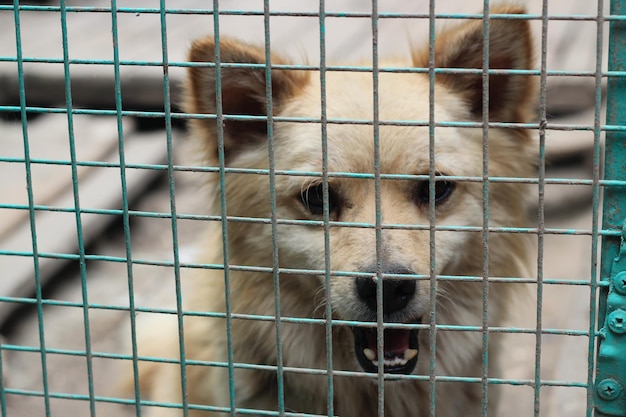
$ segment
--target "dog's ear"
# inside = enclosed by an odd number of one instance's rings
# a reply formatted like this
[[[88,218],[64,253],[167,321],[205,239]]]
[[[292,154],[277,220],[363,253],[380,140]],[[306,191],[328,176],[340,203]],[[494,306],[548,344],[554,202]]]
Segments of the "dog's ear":
[[[489,19],[489,69],[516,70],[527,70],[533,67],[533,48],[530,26],[527,20],[515,19]],[[533,116],[535,77],[527,75],[501,74],[489,76],[489,117],[490,121],[515,122],[526,122]],[[446,29],[437,35],[435,43],[435,68],[456,68],[483,69],[483,20],[479,19]],[[481,118],[483,106],[482,102],[483,90],[482,74],[461,74],[441,73],[436,75],[436,81],[446,86],[466,99],[473,117]],[[501,5],[491,9],[490,14],[504,14],[513,15],[526,13],[524,7],[515,5]],[[420,67],[428,67],[428,51],[421,51],[413,55],[414,65]]]
[[[219,79],[214,65],[189,67],[187,83],[187,95],[184,107],[186,112],[200,114],[217,114],[217,81],[221,86],[222,115],[253,116],[267,116],[265,54],[264,48],[229,39],[219,39],[220,61],[221,65]],[[267,141],[267,120],[225,120],[223,124],[225,157],[227,162],[247,148]],[[308,81],[308,73],[302,71],[280,70],[271,70],[272,105],[275,115],[283,104],[305,86]],[[192,119],[191,126],[207,143],[210,161],[215,163],[217,159],[218,120],[214,119]],[[208,37],[194,41],[189,53],[188,60],[193,63],[214,63],[216,44],[214,38]],[[284,64],[285,60],[272,54],[271,64]],[[238,66],[231,66],[227,64],[249,64]]]

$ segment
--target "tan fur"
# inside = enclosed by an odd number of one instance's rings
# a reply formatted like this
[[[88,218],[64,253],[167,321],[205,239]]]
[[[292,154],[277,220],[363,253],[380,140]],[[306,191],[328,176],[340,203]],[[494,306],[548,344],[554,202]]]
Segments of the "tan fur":
[[[428,206],[419,205],[413,197],[416,181],[384,179],[379,185],[383,224],[425,225],[427,230],[399,230],[385,227],[382,232],[382,263],[403,265],[418,274],[430,274],[430,240]],[[333,276],[330,281],[331,300],[325,300],[324,276],[286,273],[280,275],[280,308],[282,317],[324,318],[325,302],[331,302],[334,319],[357,320],[361,313],[352,278]],[[381,173],[386,174],[429,174],[429,127],[394,125],[379,126]],[[429,121],[429,80],[423,73],[379,73],[380,121]],[[274,162],[277,170],[322,171],[321,124],[277,121],[273,125]],[[482,177],[483,129],[435,127],[435,172],[457,176]],[[276,117],[319,118],[321,114],[319,73],[276,69],[272,70],[272,106]],[[374,173],[373,127],[367,124],[327,124],[329,172]],[[372,73],[326,72],[327,116],[331,119],[372,120],[373,110]],[[439,75],[435,89],[435,121],[481,121],[482,76]],[[437,231],[435,235],[436,273],[442,275],[483,276],[483,234],[469,231]],[[533,143],[525,130],[493,129],[489,131],[489,176],[531,178],[535,172]],[[436,338],[436,375],[481,377],[483,335],[479,332],[438,330]],[[483,283],[457,280],[437,280],[437,324],[483,326]],[[226,120],[223,124],[225,165],[232,168],[267,169],[269,161],[265,123]],[[222,113],[230,115],[265,115],[265,70],[233,68],[221,67]],[[323,227],[279,224],[276,229],[279,263],[282,268],[325,270]],[[284,367],[327,370],[325,326],[284,322],[280,326]],[[365,271],[376,263],[376,234],[374,228],[330,227],[330,264],[333,271]],[[276,365],[276,326],[271,320],[232,319],[233,360],[238,364]],[[228,222],[229,265],[272,267],[272,226],[268,223]],[[269,219],[271,212],[269,175],[226,173],[227,215]],[[437,66],[482,68],[482,21],[471,21],[441,32],[435,46]],[[229,270],[231,313],[275,316],[273,274]],[[530,32],[526,21],[491,20],[491,60],[497,68],[529,69],[532,65]],[[187,316],[184,322],[185,356],[192,361],[228,362],[226,323],[225,319]],[[503,75],[491,79],[490,99],[498,104],[488,115],[498,121],[528,122],[532,112],[534,83],[531,77]],[[527,234],[489,233],[489,275],[493,277],[525,277],[533,237]],[[489,227],[527,227],[530,192],[525,184],[494,182],[489,183]],[[375,224],[375,180],[331,177],[328,184],[341,193],[342,209],[331,214],[331,220]],[[436,207],[437,225],[482,227],[483,183],[459,181],[449,199]],[[376,416],[377,392],[376,378],[333,376],[334,414],[346,417]],[[284,401],[288,411],[327,414],[327,377],[286,370],[284,376]],[[235,405],[239,408],[277,410],[276,371],[234,368]],[[186,365],[189,404],[229,407],[229,374],[226,366]],[[224,278],[220,270],[198,270],[183,278],[189,287],[184,299],[186,311],[226,312]],[[182,402],[180,365],[140,361],[141,398],[167,402]],[[404,381],[385,383],[385,416],[396,417],[429,415],[429,383]],[[436,383],[436,413],[443,417],[481,415],[481,386],[477,383]],[[277,219],[322,219],[307,212],[299,198],[300,192],[321,179],[317,177],[276,175],[275,180]],[[140,355],[179,359],[177,319],[171,318],[171,323],[155,322],[140,334]],[[195,67],[189,70],[187,112],[216,114],[215,69]],[[345,326],[333,326],[333,370],[363,372],[355,358],[352,332]],[[521,293],[518,284],[489,283],[489,326],[503,325],[509,304]],[[265,63],[264,49],[229,39],[220,40],[221,63]],[[192,134],[205,143],[209,165],[218,165],[218,129],[215,120],[192,120]],[[408,318],[430,317],[430,279],[418,280],[416,295],[403,312]],[[419,358],[414,374],[429,375],[430,338],[428,329],[419,331]],[[222,264],[221,224],[215,223],[203,262]],[[189,59],[196,62],[213,62],[215,47],[212,37],[194,42]],[[500,352],[497,332],[489,334],[489,377],[497,377]],[[489,385],[489,416],[495,415],[498,396],[497,385]],[[407,66],[428,67],[427,52],[417,51]],[[212,213],[220,213],[219,186],[214,176]],[[153,408],[154,416],[180,416],[182,411],[172,408]],[[502,6],[491,13],[524,13],[523,7]],[[272,56],[272,64],[287,63],[281,57]],[[191,411],[190,416],[205,416],[202,412]]]

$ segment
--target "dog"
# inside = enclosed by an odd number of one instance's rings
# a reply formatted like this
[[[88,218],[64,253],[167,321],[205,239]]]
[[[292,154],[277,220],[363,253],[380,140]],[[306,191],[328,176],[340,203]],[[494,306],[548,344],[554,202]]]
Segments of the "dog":
[[[188,68],[185,111],[198,117],[189,120],[190,132],[204,147],[207,166],[225,168],[212,174],[210,213],[228,216],[226,223],[213,222],[202,261],[212,265],[228,263],[225,268],[199,269],[183,275],[185,316],[181,330],[176,317],[156,320],[139,331],[139,381],[142,399],[177,404],[150,408],[153,416],[182,416],[183,402],[191,416],[228,415],[230,406],[250,413],[282,410],[312,414],[351,417],[377,416],[380,405],[389,417],[428,416],[432,405],[439,417],[480,416],[485,405],[490,416],[497,415],[498,384],[481,385],[483,371],[497,378],[502,351],[499,332],[488,333],[488,352],[484,352],[483,323],[495,328],[506,323],[511,303],[524,294],[523,286],[505,278],[528,277],[534,238],[528,233],[490,232],[484,241],[483,129],[480,125],[462,126],[462,122],[531,123],[535,113],[535,80],[530,74],[501,72],[489,75],[488,107],[483,106],[483,20],[477,19],[450,25],[436,35],[433,54],[436,71],[432,93],[428,71],[378,71],[375,104],[372,72],[326,70],[323,94],[318,70],[284,67],[292,62],[272,53],[271,85],[267,85],[265,48],[233,39],[207,37],[193,42],[188,61],[198,64]],[[499,125],[488,129],[488,176],[526,179],[536,176],[536,147],[528,129]],[[489,19],[489,69],[530,70],[534,64],[530,23],[521,19]],[[529,227],[533,192],[524,181],[489,181],[488,186],[488,227]],[[406,69],[429,68],[430,51],[426,45],[400,64]],[[492,7],[491,14],[525,14],[522,6],[504,4]],[[436,123],[461,122],[429,129],[430,112]],[[430,160],[431,133],[434,137],[434,162]],[[382,320],[386,326],[380,336],[375,324]],[[212,65],[219,46],[220,65]],[[149,361],[149,357],[168,358],[174,361]],[[181,373],[181,345],[186,363]],[[471,326],[464,330],[437,326]],[[380,123],[372,122],[376,106]],[[484,274],[501,279],[483,281]],[[482,71],[451,71],[462,68]]]

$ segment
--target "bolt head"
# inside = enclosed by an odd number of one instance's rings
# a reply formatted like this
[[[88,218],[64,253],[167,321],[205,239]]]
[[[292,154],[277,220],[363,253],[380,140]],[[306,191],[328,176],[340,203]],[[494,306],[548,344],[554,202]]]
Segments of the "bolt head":
[[[597,384],[597,392],[600,397],[605,400],[611,401],[617,399],[621,393],[622,389],[621,385],[613,379],[608,378],[603,380]]]
[[[626,311],[621,309],[617,309],[609,314],[607,322],[608,322],[608,326],[611,331],[615,333],[620,334],[626,333]]]
[[[622,295],[626,295],[626,271],[624,271],[619,273],[613,278],[613,282],[614,288],[616,292]]]

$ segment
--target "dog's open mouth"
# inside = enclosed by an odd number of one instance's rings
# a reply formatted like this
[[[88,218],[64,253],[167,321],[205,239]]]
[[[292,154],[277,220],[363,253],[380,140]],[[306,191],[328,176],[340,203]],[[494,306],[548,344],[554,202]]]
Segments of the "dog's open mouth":
[[[418,329],[409,330],[401,329],[384,329],[384,340],[383,344],[384,358],[384,373],[411,374],[416,365],[418,357]],[[365,328],[353,327],[355,342],[355,353],[359,363],[365,372],[377,373],[379,362],[377,344],[377,328]]]

